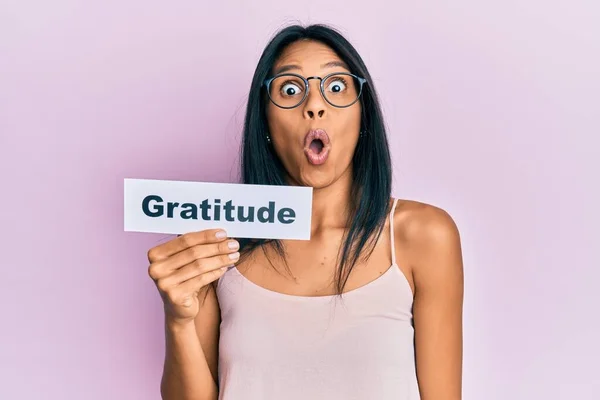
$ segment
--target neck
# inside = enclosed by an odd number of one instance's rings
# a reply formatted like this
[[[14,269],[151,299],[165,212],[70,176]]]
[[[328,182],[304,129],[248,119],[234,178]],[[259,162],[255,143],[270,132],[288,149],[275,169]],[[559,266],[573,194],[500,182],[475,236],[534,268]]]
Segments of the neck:
[[[328,228],[345,228],[347,224],[347,219],[351,197],[352,179],[352,168],[348,168],[339,179],[329,186],[313,190],[312,217],[311,229],[313,234]]]

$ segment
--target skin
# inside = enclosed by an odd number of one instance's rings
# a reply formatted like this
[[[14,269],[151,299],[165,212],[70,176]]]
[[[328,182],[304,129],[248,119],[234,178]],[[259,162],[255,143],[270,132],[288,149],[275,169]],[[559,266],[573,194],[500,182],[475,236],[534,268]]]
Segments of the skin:
[[[352,172],[352,156],[359,137],[361,102],[344,109],[332,107],[322,97],[316,80],[310,80],[310,96],[296,109],[281,109],[269,102],[267,114],[273,148],[285,165],[290,184],[314,187],[311,241],[285,241],[290,275],[272,250],[258,250],[236,263],[237,269],[250,280],[270,290],[293,295],[312,296],[335,294],[334,280],[335,262],[346,225],[344,211],[349,203]],[[393,217],[397,265],[408,280],[414,296],[413,314],[414,318],[417,376],[422,400],[460,400],[462,376],[462,335],[463,267],[459,232],[453,220],[447,212],[431,205],[407,200],[399,200]],[[161,388],[164,399],[217,399],[218,342],[220,317],[216,294],[211,284],[223,274],[219,267],[231,264],[228,254],[236,254],[237,248],[227,248],[228,239],[215,237],[216,230],[187,234],[149,250],[150,275],[157,285],[165,303],[167,351]],[[330,48],[317,42],[301,41],[290,45],[274,65],[274,70],[284,68],[304,76],[322,76],[335,71],[349,71],[341,65],[333,66],[327,64],[342,61]],[[390,267],[390,239],[387,233],[381,236],[371,257],[356,266],[349,278],[344,291],[353,290],[376,279]],[[304,153],[304,135],[311,128],[323,128],[329,133],[332,148],[326,164],[316,166],[309,163]],[[384,232],[389,232],[389,218]]]

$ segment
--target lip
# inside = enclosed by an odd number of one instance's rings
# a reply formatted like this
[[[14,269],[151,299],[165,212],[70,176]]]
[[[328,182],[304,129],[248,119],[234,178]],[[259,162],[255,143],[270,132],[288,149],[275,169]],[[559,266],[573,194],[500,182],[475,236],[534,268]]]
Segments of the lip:
[[[327,160],[331,147],[331,142],[329,137],[327,133],[324,129],[312,129],[308,131],[305,137],[304,146],[304,152],[309,162],[314,165],[319,165],[323,164]],[[310,149],[310,144],[313,142],[311,141],[319,139],[323,144],[323,148],[320,153],[316,153]]]

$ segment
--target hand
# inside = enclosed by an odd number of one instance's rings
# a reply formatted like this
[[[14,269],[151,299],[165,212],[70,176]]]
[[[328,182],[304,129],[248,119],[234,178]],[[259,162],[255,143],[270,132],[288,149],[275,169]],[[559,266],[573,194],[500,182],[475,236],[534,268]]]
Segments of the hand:
[[[187,233],[148,250],[148,259],[150,263],[148,270],[149,275],[155,283],[163,300],[167,317],[176,322],[188,322],[193,320],[199,312],[199,304],[198,295],[201,289],[221,277],[230,265],[239,260],[239,243],[234,240],[228,240],[224,231],[219,229],[213,229],[196,232]]]

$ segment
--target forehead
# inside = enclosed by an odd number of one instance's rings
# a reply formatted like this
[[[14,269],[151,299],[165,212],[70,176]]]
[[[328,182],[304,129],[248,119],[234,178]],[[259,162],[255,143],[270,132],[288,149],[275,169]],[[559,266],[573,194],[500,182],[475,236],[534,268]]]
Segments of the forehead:
[[[343,62],[333,49],[326,45],[316,41],[302,40],[293,43],[287,47],[285,49],[274,64],[273,69],[277,70],[283,67],[293,65],[298,66],[303,73],[311,74],[315,74],[323,70],[323,65],[334,61]],[[348,69],[339,66],[338,69]]]

